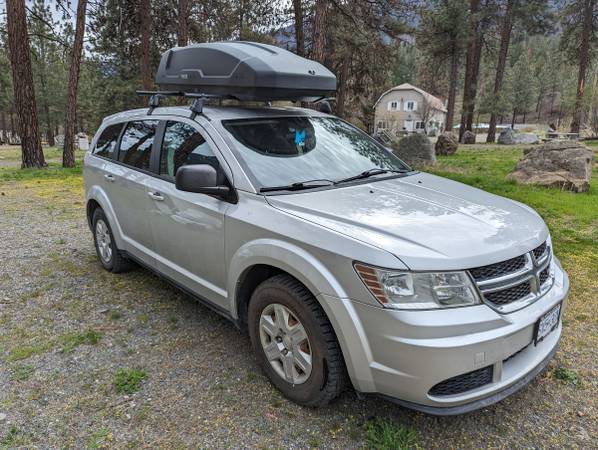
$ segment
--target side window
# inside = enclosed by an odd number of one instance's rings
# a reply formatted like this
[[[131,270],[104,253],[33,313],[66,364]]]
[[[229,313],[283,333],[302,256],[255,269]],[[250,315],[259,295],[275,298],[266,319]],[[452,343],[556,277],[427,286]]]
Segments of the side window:
[[[94,149],[93,154],[107,158],[111,158],[114,153],[117,144],[118,138],[122,129],[123,124],[121,123],[119,124],[111,125],[105,128],[101,134],[97,141]]]
[[[168,121],[165,130],[160,157],[160,174],[166,177],[174,180],[176,172],[181,165],[202,164],[210,164],[219,172],[220,167],[217,159],[209,145],[203,137],[200,132],[190,125],[180,122]]]
[[[146,170],[150,170],[150,155],[159,120],[147,120],[145,121],[136,121],[128,123],[120,143],[119,156],[118,160],[126,164],[138,168]]]

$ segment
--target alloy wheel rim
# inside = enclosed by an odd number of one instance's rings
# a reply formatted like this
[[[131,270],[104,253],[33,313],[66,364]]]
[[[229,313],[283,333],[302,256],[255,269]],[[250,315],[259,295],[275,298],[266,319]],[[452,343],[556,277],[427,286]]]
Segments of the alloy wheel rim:
[[[310,343],[305,329],[297,317],[290,309],[283,305],[275,303],[265,307],[261,314],[259,326],[261,344],[265,355],[275,372],[284,380],[294,385],[298,385],[306,382],[310,376],[312,369],[312,352]]]
[[[101,219],[96,222],[96,241],[98,250],[101,258],[104,262],[109,263],[112,257],[112,253],[111,238],[109,230],[105,222]]]

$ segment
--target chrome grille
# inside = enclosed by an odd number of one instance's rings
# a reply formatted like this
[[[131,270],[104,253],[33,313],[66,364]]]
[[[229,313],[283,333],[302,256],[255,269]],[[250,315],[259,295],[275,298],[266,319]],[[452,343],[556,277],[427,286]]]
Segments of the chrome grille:
[[[539,277],[540,285],[543,286],[545,282],[549,279],[550,274],[549,267],[546,267],[545,269],[540,272]]]
[[[520,284],[504,289],[484,294],[485,298],[492,303],[498,305],[503,305],[511,303],[521,299],[525,297],[531,293],[531,284],[529,280]]]
[[[533,251],[534,256],[536,260],[541,260],[545,254],[548,248],[548,246],[546,242],[545,242],[540,245],[541,246],[536,247]]]
[[[508,313],[522,308],[534,302],[550,288],[553,278],[550,271],[551,255],[550,246],[545,242],[527,253],[505,261],[468,270],[476,283],[486,303],[501,313]]]
[[[471,269],[469,270],[475,281],[482,281],[495,278],[521,270],[526,265],[526,257],[523,255],[498,263]]]

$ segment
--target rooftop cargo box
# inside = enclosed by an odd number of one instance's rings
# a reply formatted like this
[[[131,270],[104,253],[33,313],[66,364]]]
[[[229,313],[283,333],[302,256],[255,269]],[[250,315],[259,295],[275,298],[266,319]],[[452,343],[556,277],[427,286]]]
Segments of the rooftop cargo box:
[[[284,49],[269,45],[251,42],[235,41],[197,44],[184,47],[176,47],[163,53],[156,77],[156,82],[162,90],[190,93],[199,93],[231,97],[241,100],[265,101],[270,100],[313,101],[327,96],[336,89],[336,78],[334,74],[317,62],[299,56]]]

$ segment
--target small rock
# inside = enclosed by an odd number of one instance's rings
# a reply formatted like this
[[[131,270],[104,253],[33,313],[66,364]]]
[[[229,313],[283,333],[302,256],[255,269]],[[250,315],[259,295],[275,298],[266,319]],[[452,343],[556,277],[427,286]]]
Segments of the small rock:
[[[436,155],[452,155],[457,152],[458,146],[458,138],[454,133],[450,132],[444,132],[440,134],[435,145],[435,149]]]
[[[518,144],[537,144],[539,143],[539,139],[537,135],[530,133],[522,133],[524,134],[519,134],[515,136],[515,142]]]
[[[7,417],[8,416],[4,413],[0,413],[0,423],[5,421]]]
[[[502,131],[501,132],[497,140],[498,144],[505,145],[514,145],[516,142],[513,131],[511,128],[507,128]]]
[[[467,130],[468,131],[465,131],[462,137],[462,142],[465,144],[475,144],[476,142],[476,134],[471,131]]]
[[[428,137],[423,134],[415,133],[402,138],[397,144],[392,144],[393,153],[409,165],[421,166],[424,165],[432,165],[436,163],[436,157],[434,148]]]

